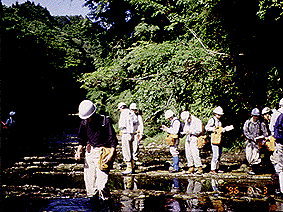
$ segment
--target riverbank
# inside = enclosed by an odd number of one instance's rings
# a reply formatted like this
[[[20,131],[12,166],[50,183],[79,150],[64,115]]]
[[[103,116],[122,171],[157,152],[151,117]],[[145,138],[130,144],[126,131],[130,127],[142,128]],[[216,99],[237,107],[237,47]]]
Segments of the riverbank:
[[[275,204],[283,207],[281,199],[276,196],[274,191],[278,185],[271,178],[271,172],[252,176],[247,174],[247,167],[245,163],[245,156],[242,151],[232,152],[224,152],[220,163],[225,173],[213,175],[209,173],[209,167],[211,156],[209,149],[200,150],[205,173],[201,175],[193,174],[187,174],[186,160],[183,147],[180,145],[180,163],[181,171],[177,173],[169,173],[172,161],[168,146],[161,143],[150,142],[140,145],[140,160],[133,175],[124,176],[120,173],[125,169],[120,167],[123,163],[120,142],[117,148],[117,156],[109,176],[108,185],[113,201],[110,205],[117,207],[117,212],[129,207],[129,211],[142,210],[150,210],[150,203],[159,201],[156,207],[168,208],[171,203],[178,203],[181,210],[195,207],[205,210],[209,209],[215,210],[217,204],[237,212],[237,207],[235,203],[247,204],[247,207],[263,206],[268,209]],[[83,159],[79,161],[74,160],[74,154],[77,144],[76,134],[65,134],[50,140],[47,154],[31,155],[23,157],[11,166],[2,171],[2,193],[4,205],[14,202],[18,202],[22,205],[12,205],[16,212],[19,206],[25,211],[91,211],[88,199],[85,190],[83,176]],[[197,199],[198,203],[193,206],[189,204]]]

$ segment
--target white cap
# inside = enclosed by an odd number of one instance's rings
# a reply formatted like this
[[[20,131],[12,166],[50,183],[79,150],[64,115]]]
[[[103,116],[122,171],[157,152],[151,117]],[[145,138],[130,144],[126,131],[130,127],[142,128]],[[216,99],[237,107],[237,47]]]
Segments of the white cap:
[[[125,106],[127,105],[123,102],[120,102],[118,105],[118,109],[121,109],[123,107],[121,106]]]
[[[138,109],[136,103],[131,103],[130,105],[130,109],[133,110],[133,109],[137,110]]]
[[[283,98],[279,101],[279,105],[283,107]]]
[[[263,115],[270,112],[271,111],[269,107],[265,107],[262,111],[262,115]]]
[[[174,114],[172,110],[167,110],[165,113],[165,119],[167,119],[173,116]]]
[[[251,115],[254,116],[260,116],[260,110],[258,108],[254,108],[251,112]]]
[[[216,107],[213,111],[213,113],[221,115],[224,115],[223,110],[219,105],[218,107]]]
[[[180,116],[183,121],[186,122],[187,122],[188,118],[190,117],[190,113],[187,111],[183,111]]]
[[[80,103],[79,108],[79,117],[82,119],[86,119],[92,116],[96,111],[96,106],[89,100],[84,100]]]

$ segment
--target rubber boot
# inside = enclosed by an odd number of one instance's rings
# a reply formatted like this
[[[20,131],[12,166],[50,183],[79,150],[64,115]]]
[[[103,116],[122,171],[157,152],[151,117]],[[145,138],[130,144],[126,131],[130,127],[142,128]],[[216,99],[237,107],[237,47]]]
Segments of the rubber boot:
[[[123,172],[122,173],[122,174],[127,175],[128,174],[132,174],[132,162],[126,162],[127,167],[125,171]]]
[[[194,172],[194,166],[190,166],[192,167],[189,167],[188,172],[186,173],[191,174]]]
[[[199,174],[203,174],[203,170],[202,167],[198,167],[197,170],[197,172],[195,173]]]
[[[174,157],[173,158],[173,171],[172,169],[171,173],[178,172],[179,170],[179,158],[180,157],[176,156]]]

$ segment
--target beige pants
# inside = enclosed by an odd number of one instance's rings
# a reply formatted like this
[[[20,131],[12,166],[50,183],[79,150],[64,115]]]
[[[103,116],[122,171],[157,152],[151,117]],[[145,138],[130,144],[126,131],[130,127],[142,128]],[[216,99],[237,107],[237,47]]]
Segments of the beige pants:
[[[139,146],[140,140],[139,142],[138,135],[140,134],[134,134],[133,147],[133,160],[138,161],[139,150]]]
[[[187,140],[186,138],[185,147],[185,152],[188,164],[188,167],[195,166],[197,168],[202,166],[201,159],[199,155],[199,150],[197,146],[197,142],[198,138],[194,136],[192,136]]]
[[[133,134],[122,134],[122,151],[123,157],[125,162],[129,162],[133,160],[133,144],[134,138]]]
[[[93,197],[98,191],[101,198],[104,199],[103,193],[102,192],[108,180],[108,173],[105,172],[100,170],[99,167],[98,163],[99,159],[99,155],[100,147],[97,148],[91,147],[91,150],[89,154],[86,150],[84,173],[84,179],[86,187],[87,195],[89,197]]]
[[[245,148],[246,154],[246,158],[250,166],[251,165],[255,165],[260,163],[261,161],[260,155],[259,152],[259,148],[258,144],[251,140],[247,140],[246,143],[246,150]]]

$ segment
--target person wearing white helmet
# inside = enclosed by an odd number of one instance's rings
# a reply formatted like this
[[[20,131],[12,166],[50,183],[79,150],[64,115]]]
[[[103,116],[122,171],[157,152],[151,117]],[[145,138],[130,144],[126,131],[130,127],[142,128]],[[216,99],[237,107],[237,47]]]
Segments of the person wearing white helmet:
[[[170,121],[170,127],[166,127],[165,125],[162,125],[161,129],[166,132],[170,134],[177,135],[177,137],[180,135],[180,121],[176,116],[175,118],[174,114],[172,110],[167,110],[165,113],[165,119],[169,119]],[[180,171],[179,170],[179,151],[178,153],[179,138],[176,138],[173,140],[175,141],[173,146],[172,144],[170,147],[170,152],[173,157],[173,170],[169,171],[172,173]]]
[[[269,127],[268,126],[270,125],[271,117],[272,110],[268,107],[264,107],[261,113],[261,114],[263,118],[263,122],[265,123],[269,137],[271,134],[271,132]]]
[[[134,133],[134,122],[136,122],[134,119],[133,113],[129,110],[124,102],[120,102],[118,105],[118,109],[121,111],[118,126],[122,134],[121,141],[122,139],[122,151],[124,162],[125,162],[127,167],[125,171],[121,173],[124,174],[132,174],[133,172],[133,161],[132,163],[133,157],[133,150],[132,145],[133,147]]]
[[[133,112],[134,120],[136,120],[134,123],[134,133],[133,150],[133,154],[132,167],[134,170],[135,166],[135,162],[138,161],[139,148],[139,144],[142,139],[144,130],[143,124],[143,120],[141,115],[138,110],[137,105],[136,103],[132,103],[131,105],[130,103],[130,110]]]
[[[275,145],[275,152],[274,150],[275,158],[276,162],[275,169],[276,172],[279,177],[279,183],[281,195],[282,199],[283,197],[283,99],[281,99],[279,103],[280,107],[278,110],[278,111],[280,114],[277,119],[275,123],[274,130]]]
[[[104,200],[108,198],[107,195],[110,195],[105,192],[105,187],[108,180],[108,175],[109,171],[104,171],[99,168],[99,164],[100,152],[103,146],[104,147],[110,148],[110,154],[103,161],[111,166],[110,162],[113,161],[113,158],[118,141],[117,140],[115,131],[108,116],[101,115],[96,113],[96,106],[89,100],[85,100],[80,103],[79,108],[79,116],[82,120],[79,128],[78,135],[78,139],[79,145],[75,154],[75,159],[79,161],[80,156],[83,146],[86,146],[85,156],[84,177],[85,184],[86,186],[87,196],[91,198],[91,203],[95,204],[100,198]]]
[[[193,115],[188,112],[190,111],[183,111],[181,114],[181,119],[184,121],[185,125],[183,131],[186,135],[185,144],[185,152],[188,164],[189,170],[188,168],[188,173],[190,174],[194,172],[194,168],[198,169],[197,170],[197,174],[201,174],[203,173],[201,159],[199,154],[199,150],[197,146],[198,137],[202,132],[202,121]]]
[[[214,116],[208,120],[208,122],[205,127],[205,130],[208,132],[212,133],[216,132],[216,129],[220,127],[222,127],[222,123],[220,120],[220,119],[224,113],[222,107],[218,106],[213,110],[213,112]],[[211,142],[212,152],[213,153],[211,163],[211,173],[214,174],[218,171],[218,173],[222,173],[224,171],[219,170],[219,163],[222,153],[222,145],[221,143],[218,145]],[[222,133],[233,129],[233,125],[222,128]]]
[[[243,131],[244,135],[246,138],[246,146],[245,150],[246,154],[246,158],[248,162],[251,169],[252,170],[248,172],[248,174],[253,175],[257,174],[259,170],[259,165],[261,162],[259,151],[259,146],[258,142],[265,137],[269,136],[265,124],[259,120],[260,114],[260,112],[258,108],[254,108],[251,112],[252,118],[248,119],[244,124]]]

